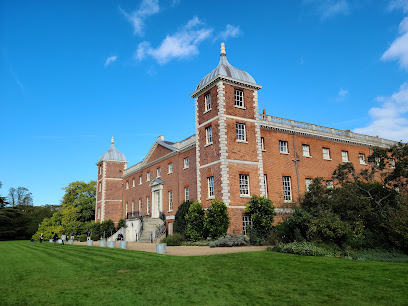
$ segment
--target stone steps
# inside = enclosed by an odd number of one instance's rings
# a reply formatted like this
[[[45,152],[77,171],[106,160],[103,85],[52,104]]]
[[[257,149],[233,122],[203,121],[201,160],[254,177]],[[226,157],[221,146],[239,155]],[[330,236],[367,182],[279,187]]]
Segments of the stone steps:
[[[155,230],[161,225],[163,224],[163,220],[162,220],[158,218],[144,218],[143,221],[143,232],[140,238],[137,242],[142,243],[150,243],[150,233]]]

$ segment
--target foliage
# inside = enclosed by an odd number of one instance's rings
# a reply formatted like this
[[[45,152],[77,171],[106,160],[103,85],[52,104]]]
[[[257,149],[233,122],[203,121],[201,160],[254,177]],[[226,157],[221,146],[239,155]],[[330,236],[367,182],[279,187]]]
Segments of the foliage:
[[[103,237],[108,237],[112,235],[112,234],[116,232],[115,228],[114,223],[111,219],[107,220],[102,221],[101,226],[101,233]]]
[[[67,187],[63,188],[65,191],[61,204],[63,208],[74,207],[78,209],[79,217],[78,221],[84,222],[91,221],[95,219],[95,212],[96,190],[96,181],[91,181],[88,183],[77,181],[69,184]]]
[[[328,189],[322,184],[322,178],[315,178],[300,203],[300,207],[296,208],[293,215],[275,227],[271,240],[286,242],[316,241],[338,246],[344,250],[349,249],[355,250],[379,248],[391,249],[396,247],[408,253],[408,195],[407,184],[408,174],[407,170],[408,150],[408,144],[399,144],[389,149],[375,148],[373,154],[368,159],[373,165],[372,170],[365,170],[357,173],[351,163],[340,164],[333,173],[336,188]]]
[[[206,212],[205,227],[206,231],[211,238],[215,239],[225,235],[227,232],[229,225],[230,219],[226,205],[221,201],[214,199],[211,203],[210,207],[208,208]]]
[[[33,205],[32,193],[26,188],[24,187],[18,187],[17,189],[13,187],[12,186],[9,190],[8,201],[12,207],[14,207],[18,205],[31,206]]]
[[[252,223],[252,231],[253,235],[258,238],[265,239],[268,235],[272,229],[272,225],[274,217],[276,214],[275,209],[270,199],[264,197],[260,197],[253,195],[249,201],[246,206],[245,213],[249,215],[251,219]]]
[[[303,242],[294,242],[286,244],[287,243],[278,243],[274,248],[268,248],[268,250],[275,251],[283,253],[288,253],[301,255],[312,256],[335,256],[340,254],[327,246],[318,245],[313,242],[301,241]]]
[[[190,205],[189,210],[185,217],[187,224],[186,233],[190,240],[195,241],[199,240],[203,238],[204,230],[204,218],[205,214],[204,210],[201,205],[197,200]]]
[[[181,245],[186,246],[209,246],[211,242],[211,240],[209,239],[194,241],[183,241]]]
[[[117,231],[118,230],[121,228],[125,228],[127,227],[126,222],[122,217],[121,219],[119,219],[117,227]]]
[[[9,204],[6,199],[6,197],[4,197],[0,196],[0,208],[2,208]],[[2,187],[2,182],[0,182],[0,190]]]
[[[92,181],[88,183],[82,182],[76,182],[70,183],[67,187],[63,188],[65,191],[62,202],[62,208],[55,212],[50,219],[44,219],[42,223],[38,227],[38,229],[34,236],[37,240],[43,232],[45,239],[50,239],[55,231],[59,236],[62,234],[69,234],[74,233],[74,235],[85,234],[90,231],[99,238],[101,234],[100,224],[96,225],[94,221],[96,182]]]
[[[249,244],[249,239],[247,236],[241,235],[232,234],[228,234],[223,237],[218,238],[217,240],[213,241],[210,242],[210,247],[229,247],[244,246]]]
[[[50,205],[40,206],[31,206],[20,205],[13,207],[0,207],[0,240],[25,239],[30,239],[37,230],[38,226],[45,218],[50,217],[57,208],[58,207]]]
[[[193,203],[189,201],[185,201],[179,206],[175,215],[175,220],[173,225],[173,229],[175,233],[182,234],[180,235],[186,236],[187,225],[186,216],[188,214],[190,206]]]
[[[173,235],[169,235],[166,237],[161,239],[161,243],[165,243],[169,246],[180,246],[184,240],[184,238],[181,234],[177,234],[177,233]]]

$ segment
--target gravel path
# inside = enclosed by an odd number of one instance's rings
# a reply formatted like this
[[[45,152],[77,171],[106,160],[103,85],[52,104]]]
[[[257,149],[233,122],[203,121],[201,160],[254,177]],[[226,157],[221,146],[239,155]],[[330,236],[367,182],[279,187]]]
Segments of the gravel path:
[[[253,246],[231,247],[221,247],[211,248],[207,246],[166,246],[166,255],[181,256],[198,256],[207,255],[222,254],[235,253],[257,251],[264,251],[268,248],[265,246]],[[156,245],[151,243],[143,243],[129,242],[127,249],[147,252],[156,253]],[[74,245],[86,245],[86,242],[76,242],[75,240]],[[99,247],[99,242],[94,241],[94,246]],[[117,242],[115,247],[119,248],[119,243]]]

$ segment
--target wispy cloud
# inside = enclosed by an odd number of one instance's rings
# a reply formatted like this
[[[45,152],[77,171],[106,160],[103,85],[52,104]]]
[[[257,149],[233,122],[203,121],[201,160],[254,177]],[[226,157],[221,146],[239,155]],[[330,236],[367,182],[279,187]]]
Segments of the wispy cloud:
[[[104,65],[105,67],[111,64],[117,60],[118,56],[111,56],[107,58]]]
[[[304,4],[313,6],[317,14],[320,15],[321,19],[323,20],[332,18],[338,15],[348,15],[350,12],[350,6],[348,2],[348,0],[304,0],[303,2]]]
[[[135,35],[142,35],[143,33],[144,23],[146,18],[152,15],[157,14],[160,10],[158,0],[142,0],[142,1],[138,10],[131,13],[126,12],[126,11],[121,8],[118,8],[121,12],[133,26]]]
[[[401,67],[408,70],[408,17],[405,17],[402,21],[399,26],[399,30],[400,36],[393,41],[391,45],[385,53],[381,57],[382,60],[393,60],[398,59]]]
[[[341,88],[338,93],[336,99],[336,101],[343,101],[346,97],[348,95],[349,91],[342,88]]]
[[[392,139],[399,141],[400,140],[407,142],[408,140],[408,83],[403,83],[398,92],[397,92],[388,97],[378,97],[377,100],[382,105],[379,107],[374,107],[369,110],[369,114],[373,121],[367,126],[363,128],[358,128],[354,130],[355,132]]]
[[[238,26],[232,26],[234,25],[227,24],[225,30],[219,33],[217,37],[223,40],[227,40],[230,37],[237,37],[240,33],[240,27]]]
[[[10,75],[11,75],[15,82],[17,86],[18,87],[19,87],[23,95],[25,94],[25,90],[24,86],[20,80],[19,76],[16,74],[13,68],[13,66],[11,62],[5,49],[1,49],[2,52],[1,52],[5,62],[7,63],[9,70]]]
[[[145,41],[139,44],[135,55],[138,60],[142,60],[147,56],[151,56],[160,64],[164,64],[175,58],[185,58],[199,53],[198,47],[200,43],[209,38],[213,32],[212,28],[207,26],[198,19],[198,17],[194,17],[184,26],[177,32],[171,35],[167,35],[166,37],[157,48],[153,48],[149,42]]]
[[[393,10],[402,9],[406,14],[408,11],[408,0],[390,0],[388,7],[388,9],[392,11]]]

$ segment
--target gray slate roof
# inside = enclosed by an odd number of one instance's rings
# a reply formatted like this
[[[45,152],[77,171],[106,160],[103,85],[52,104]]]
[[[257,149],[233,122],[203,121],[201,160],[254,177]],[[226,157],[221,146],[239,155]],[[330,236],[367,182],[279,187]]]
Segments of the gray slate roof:
[[[254,78],[248,73],[240,69],[233,67],[228,61],[226,55],[224,42],[223,44],[222,42],[221,47],[220,62],[216,68],[202,79],[197,86],[196,90],[203,87],[215,78],[220,75],[229,77],[243,82],[256,84]]]
[[[97,163],[98,164],[102,161],[118,161],[127,162],[127,160],[124,154],[117,150],[114,145],[114,137],[112,137],[111,141],[111,145],[108,151],[101,156]]]

